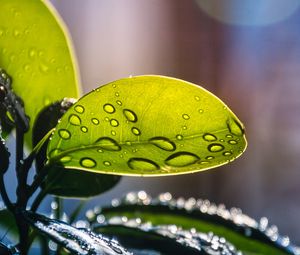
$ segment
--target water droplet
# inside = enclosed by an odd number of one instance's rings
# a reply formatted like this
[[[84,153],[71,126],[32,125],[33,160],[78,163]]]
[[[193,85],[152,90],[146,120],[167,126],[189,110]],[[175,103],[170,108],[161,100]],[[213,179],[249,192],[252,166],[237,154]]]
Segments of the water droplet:
[[[30,58],[34,58],[36,55],[36,50],[32,49],[30,50],[29,50],[28,54]]]
[[[119,93],[117,91],[115,94],[116,97],[119,97]]]
[[[232,118],[231,118],[227,120],[227,124],[228,130],[229,130],[231,134],[238,136],[242,136],[244,134],[244,130],[240,123],[238,123],[238,121]]]
[[[80,165],[83,167],[90,168],[94,168],[96,165],[96,161],[90,158],[86,157],[84,159],[83,157],[80,161]]]
[[[216,136],[212,134],[207,133],[203,135],[203,139],[206,141],[211,142],[212,141],[216,141],[217,139],[217,137]]]
[[[106,166],[111,166],[111,163],[109,161],[105,161],[102,163]]]
[[[183,126],[182,128],[183,130],[187,130],[187,126]]]
[[[16,38],[20,37],[21,33],[19,30],[14,30],[13,34],[15,38],[16,36]]]
[[[225,142],[225,140],[223,139],[218,140],[221,142]]]
[[[211,152],[219,152],[223,150],[224,150],[224,146],[222,144],[214,143],[212,144],[211,144],[208,146],[208,150]]]
[[[23,69],[25,70],[23,71],[30,72],[31,68],[30,65],[27,64],[23,66],[25,67]]]
[[[228,151],[224,152],[223,153],[224,156],[228,156],[232,155],[232,153]]]
[[[65,156],[61,158],[60,161],[60,162],[65,163],[67,163],[71,161],[72,159],[72,157],[70,156]]]
[[[182,167],[186,166],[191,165],[197,162],[200,158],[196,155],[192,153],[188,152],[178,152],[174,154],[173,154],[166,159],[165,162],[167,165],[177,167]]]
[[[188,120],[190,119],[190,116],[186,114],[184,114],[182,115],[183,119]]]
[[[58,132],[59,136],[63,139],[66,140],[70,138],[71,136],[71,134],[68,130],[64,129],[60,129]]]
[[[233,136],[229,134],[228,135],[227,133],[226,138],[233,138]]]
[[[39,70],[43,73],[47,73],[49,71],[49,67],[45,64],[41,63],[39,66]]]
[[[116,119],[111,119],[110,122],[111,126],[116,127],[120,124],[119,123]]]
[[[199,109],[198,112],[201,114],[203,114],[204,110],[203,109]]]
[[[113,130],[112,129],[111,134],[114,136],[116,136],[116,132]]]
[[[121,106],[122,104],[123,103],[119,100],[117,100],[116,103]]]
[[[126,109],[124,109],[123,112],[124,115],[128,121],[133,122],[137,122],[138,118],[137,120],[137,116],[132,110]]]
[[[88,128],[85,126],[83,126],[80,128],[82,132],[87,133],[88,132]]]
[[[110,151],[120,151],[121,149],[120,145],[114,140],[112,138],[106,137],[102,137],[98,139],[95,143],[96,144],[103,149]]]
[[[115,109],[113,105],[109,104],[105,104],[103,107],[104,111],[110,114],[114,113],[115,111]]]
[[[98,148],[97,152],[102,153],[103,153],[103,150],[99,149]]]
[[[111,86],[114,88],[116,88],[116,85],[114,84]]]
[[[109,118],[107,117],[105,117],[105,121],[108,122],[109,122]]]
[[[232,145],[234,145],[238,143],[236,140],[229,140],[228,143]]]
[[[206,161],[202,161],[199,163],[203,165],[204,164],[208,164],[210,162]]]
[[[171,141],[167,138],[163,137],[156,137],[149,139],[149,142],[161,149],[168,151],[173,151],[177,148],[176,147],[175,143]]]
[[[182,140],[183,138],[183,136],[179,134],[177,135],[176,136],[177,141],[178,140]]]
[[[141,131],[137,128],[135,127],[134,126],[131,130],[133,134],[137,136],[141,135]]]
[[[125,144],[129,146],[131,146],[133,144],[129,141],[125,141]]]
[[[134,170],[141,170],[152,171],[159,170],[159,165],[154,162],[151,160],[143,158],[132,158],[127,162],[129,167]]]
[[[207,156],[206,158],[207,160],[211,160],[215,158],[212,156]]]
[[[99,120],[96,118],[92,118],[91,121],[94,125],[98,125],[99,124]]]
[[[200,97],[198,96],[196,96],[194,97],[196,101],[200,101]]]
[[[70,124],[77,126],[80,126],[81,124],[81,120],[77,115],[73,114],[72,113],[69,117],[69,120]]]
[[[83,106],[79,105],[78,105],[74,107],[74,110],[78,113],[83,113],[85,110]]]

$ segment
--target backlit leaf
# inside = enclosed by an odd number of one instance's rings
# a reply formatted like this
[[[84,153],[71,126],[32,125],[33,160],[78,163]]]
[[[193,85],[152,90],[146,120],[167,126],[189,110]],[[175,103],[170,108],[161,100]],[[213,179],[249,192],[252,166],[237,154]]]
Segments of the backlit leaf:
[[[177,79],[158,76],[142,76],[123,79],[110,83],[93,91],[82,98],[68,110],[59,123],[49,144],[47,152],[50,164],[59,163],[68,168],[74,168],[101,173],[109,173],[125,175],[140,175],[149,176],[179,174],[204,170],[228,163],[238,157],[245,150],[246,144],[243,126],[237,118],[223,102],[206,90],[193,84]]]
[[[81,198],[94,196],[102,193],[116,185],[121,180],[119,176],[105,174],[97,174],[89,172],[80,172],[73,169],[66,171],[61,166],[54,165],[49,171],[45,181],[42,186],[42,188],[47,189],[47,193],[59,196]],[[66,98],[64,100],[54,103],[40,111],[33,126],[33,146],[37,145],[41,140],[51,129],[55,127],[58,121],[63,115],[73,104],[77,100]],[[48,140],[42,147],[36,157],[36,168],[38,172],[41,171],[46,160],[46,149],[48,142]]]
[[[78,97],[77,84],[77,80],[72,53],[71,44],[61,21],[54,10],[46,1],[2,0],[1,3],[0,28],[0,67],[4,68],[12,78],[12,86],[17,95],[21,97],[25,104],[25,110],[31,119],[31,124],[33,123],[39,110],[45,106],[66,96],[73,97]],[[31,130],[27,136],[27,143],[31,145]]]

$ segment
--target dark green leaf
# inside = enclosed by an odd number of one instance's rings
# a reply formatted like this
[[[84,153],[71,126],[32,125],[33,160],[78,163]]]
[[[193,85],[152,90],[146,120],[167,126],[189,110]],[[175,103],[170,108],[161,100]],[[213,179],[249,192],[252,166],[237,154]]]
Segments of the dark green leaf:
[[[10,240],[15,241],[19,240],[18,239],[18,230],[14,217],[12,213],[6,209],[1,209],[0,212],[0,225],[1,233],[8,236]]]
[[[74,168],[97,173],[107,173],[121,175],[139,175],[150,176],[180,174],[200,171],[226,164],[241,155],[246,147],[243,125],[225,104],[205,89],[184,81],[172,78],[157,76],[141,76],[118,80],[93,91],[82,98],[64,115],[59,123],[48,147],[47,154],[50,164],[59,163],[68,168]]]
[[[45,1],[4,0],[1,0],[0,30],[0,67],[4,68],[11,76],[13,81],[12,86],[17,95],[23,99],[25,104],[25,109],[31,120],[31,125],[35,120],[36,116],[41,108],[66,96],[73,97],[78,97],[77,85],[78,81],[74,64],[71,44],[62,22],[52,7]],[[26,137],[28,143],[31,144],[31,129]]]
[[[229,243],[223,238],[221,238],[213,234],[208,234],[196,232],[194,229],[189,231],[183,230],[175,225],[164,225],[154,226],[148,223],[142,224],[139,219],[136,219],[125,221],[122,217],[118,218],[115,217],[109,221],[107,225],[101,225],[98,227],[94,228],[94,231],[104,233],[119,240],[121,244],[129,246],[131,250],[139,250],[150,249],[163,254],[190,254],[188,255],[197,254],[213,254],[232,255],[239,254],[233,245]]]
[[[97,219],[102,219],[104,215],[107,221],[116,216],[125,216],[124,220],[138,218],[143,222],[148,222],[154,225],[162,225],[175,224],[186,230],[194,229],[197,231],[206,233],[211,232],[226,239],[245,254],[257,254],[261,255],[274,254],[278,255],[289,254],[296,254],[297,247],[291,244],[289,238],[280,236],[276,227],[267,225],[265,218],[258,222],[242,213],[240,209],[234,208],[228,210],[222,205],[218,206],[206,200],[196,200],[193,198],[186,200],[182,199],[174,200],[169,193],[163,194],[156,199],[152,199],[144,192],[138,193],[129,193],[126,197],[124,201],[112,201],[115,207],[105,208],[97,209],[98,213],[91,213],[87,214],[91,225],[91,229],[98,226]]]
[[[35,228],[42,233],[47,236],[55,242],[66,248],[74,254],[79,254],[100,255],[105,254],[109,255],[118,254],[130,254],[124,248],[120,246],[117,242],[108,240],[107,238],[101,235],[98,235],[85,229],[79,229],[71,226],[61,221],[51,219],[41,215],[27,211],[23,211],[23,215],[25,219],[29,223]]]
[[[121,178],[117,176],[107,175],[99,175],[94,173],[78,171],[73,169],[65,169],[55,164],[50,170],[44,185],[43,187],[47,189],[48,193],[59,196],[70,197],[88,197],[100,194],[116,185]],[[37,116],[33,129],[33,145],[35,146],[50,130],[56,126],[58,121],[68,109],[71,107],[75,100],[66,98],[60,102],[57,102],[43,109]],[[36,162],[37,171],[39,172],[44,166],[46,159],[46,150],[48,142],[46,142],[37,155]]]

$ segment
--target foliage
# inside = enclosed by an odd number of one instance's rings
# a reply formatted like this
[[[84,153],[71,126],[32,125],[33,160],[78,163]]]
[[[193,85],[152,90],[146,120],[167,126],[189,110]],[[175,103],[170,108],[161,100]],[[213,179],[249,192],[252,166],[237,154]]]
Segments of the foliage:
[[[69,217],[63,219],[61,209],[62,198],[54,197],[53,212],[49,217],[36,213],[43,199],[50,194],[61,197],[85,198],[98,195],[115,186],[123,175],[148,176],[176,175],[206,170],[231,162],[241,155],[247,146],[243,125],[230,109],[222,101],[202,87],[174,78],[159,76],[143,76],[121,79],[98,88],[77,100],[71,97],[77,97],[80,90],[75,63],[69,38],[54,10],[44,1],[2,0],[1,4],[0,29],[0,73],[0,116],[1,134],[4,139],[15,129],[15,171],[17,180],[16,201],[12,201],[6,189],[5,174],[14,170],[10,166],[11,155],[2,137],[0,143],[0,191],[5,207],[0,209],[0,227],[10,231],[11,244],[0,243],[0,254],[28,254],[33,243],[39,243],[42,253],[49,254],[49,246],[58,254],[173,254],[254,254],[300,254],[296,247],[290,244],[289,238],[279,236],[277,231],[263,223],[258,223],[235,210],[231,211],[199,200],[172,200],[169,195],[160,197],[157,203],[143,192],[128,194],[124,201],[113,201],[113,207],[87,211],[87,221],[75,221],[82,208],[82,202]],[[35,163],[36,172],[32,182],[27,178]],[[24,156],[25,146],[30,150],[28,156]]]

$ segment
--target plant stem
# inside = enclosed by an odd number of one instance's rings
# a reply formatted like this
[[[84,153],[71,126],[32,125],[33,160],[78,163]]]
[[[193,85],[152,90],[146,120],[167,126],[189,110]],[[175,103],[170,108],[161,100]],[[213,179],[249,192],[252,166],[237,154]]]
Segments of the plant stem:
[[[0,190],[1,196],[3,200],[4,204],[5,204],[9,211],[13,212],[15,209],[15,207],[11,202],[9,198],[5,187],[4,180],[4,176],[2,173],[0,176]]]
[[[31,211],[36,212],[42,201],[43,201],[47,194],[47,190],[46,189],[42,189],[38,194],[34,201],[33,202],[31,206]]]

